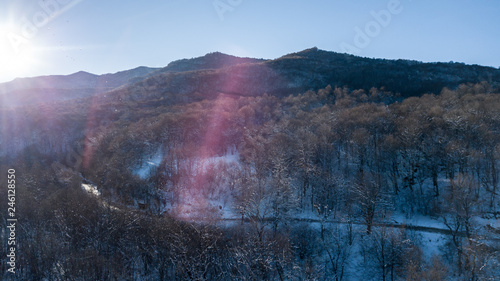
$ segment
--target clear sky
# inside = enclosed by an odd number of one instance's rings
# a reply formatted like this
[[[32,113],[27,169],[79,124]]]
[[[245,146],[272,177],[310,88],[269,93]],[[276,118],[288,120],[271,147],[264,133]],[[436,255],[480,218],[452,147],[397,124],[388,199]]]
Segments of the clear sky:
[[[423,61],[453,61],[500,67],[500,0],[368,0],[364,1],[328,0],[295,1],[291,0],[170,0],[159,1],[93,0],[0,0],[0,83],[19,77],[72,73],[82,70],[97,74],[111,73],[140,66],[163,67],[173,60],[201,56],[210,52],[218,51],[234,55],[261,58],[273,58],[315,46],[321,49],[340,52],[348,52],[367,57],[412,59]]]

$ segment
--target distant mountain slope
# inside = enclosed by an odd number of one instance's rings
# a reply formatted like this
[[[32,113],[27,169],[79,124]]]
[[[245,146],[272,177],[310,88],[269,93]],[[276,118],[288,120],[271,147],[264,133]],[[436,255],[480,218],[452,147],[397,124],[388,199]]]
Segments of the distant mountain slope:
[[[112,74],[97,75],[82,71],[68,75],[62,75],[44,76],[29,78],[18,78],[10,82],[0,83],[0,98],[2,107],[14,106],[52,102],[84,97],[90,95],[105,92],[130,83],[135,79],[145,76],[156,70],[156,68],[140,67],[133,69],[119,72]]]
[[[215,52],[201,57],[190,59],[183,59],[172,62],[164,68],[156,68],[140,67],[111,74],[97,75],[82,71],[68,75],[60,75],[44,76],[29,78],[18,78],[10,82],[0,84],[0,107],[8,107],[44,103],[48,103],[85,97],[109,91],[124,86],[138,82],[148,77],[160,75],[166,73],[174,73],[213,69],[217,69],[240,64],[253,63],[264,61],[263,59],[242,58]]]

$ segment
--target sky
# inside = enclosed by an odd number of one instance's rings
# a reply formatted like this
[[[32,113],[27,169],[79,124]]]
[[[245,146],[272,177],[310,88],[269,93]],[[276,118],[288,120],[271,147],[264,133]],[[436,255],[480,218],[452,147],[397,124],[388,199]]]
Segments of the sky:
[[[174,60],[197,57],[216,51],[238,56],[271,59],[313,47],[329,51],[345,52],[366,57],[397,59],[409,59],[427,62],[447,62],[451,61],[500,67],[500,0],[367,0],[363,1],[327,0],[294,1],[290,0],[166,0],[162,1],[74,0],[0,0],[0,82],[6,82],[18,77],[28,77],[44,75],[69,74],[80,71],[85,71],[97,74],[112,73],[141,66],[162,67]]]

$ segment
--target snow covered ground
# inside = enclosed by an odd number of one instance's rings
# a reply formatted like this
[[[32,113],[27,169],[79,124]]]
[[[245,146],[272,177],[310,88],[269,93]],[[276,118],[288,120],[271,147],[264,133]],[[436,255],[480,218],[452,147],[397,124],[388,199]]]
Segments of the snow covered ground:
[[[442,220],[442,219],[438,218],[434,218],[426,216],[420,215],[414,215],[410,218],[407,218],[406,215],[398,213],[399,214],[394,214],[391,216],[391,220],[396,224],[426,227],[440,229],[448,229]]]

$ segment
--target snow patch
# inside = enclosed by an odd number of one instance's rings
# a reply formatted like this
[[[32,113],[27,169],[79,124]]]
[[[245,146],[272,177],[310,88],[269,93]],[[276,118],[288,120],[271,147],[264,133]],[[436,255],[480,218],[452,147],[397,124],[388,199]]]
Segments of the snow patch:
[[[96,196],[100,196],[101,194],[99,190],[96,188],[98,187],[90,184],[82,184],[81,186],[83,190],[92,195]]]
[[[144,179],[148,178],[151,174],[160,164],[163,158],[163,154],[160,148],[155,154],[151,155],[142,161],[141,165],[136,169],[133,170],[133,174],[137,175],[138,176],[142,179]]]

